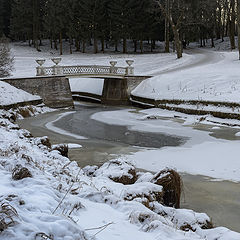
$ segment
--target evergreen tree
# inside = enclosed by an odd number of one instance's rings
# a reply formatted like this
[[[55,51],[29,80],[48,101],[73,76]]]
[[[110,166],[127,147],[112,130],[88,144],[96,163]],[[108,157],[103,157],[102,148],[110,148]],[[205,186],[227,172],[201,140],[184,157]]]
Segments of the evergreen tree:
[[[12,7],[11,26],[10,26],[12,38],[20,40],[32,39],[33,35],[33,27],[32,22],[33,18],[32,5],[32,1],[30,0],[13,0]]]

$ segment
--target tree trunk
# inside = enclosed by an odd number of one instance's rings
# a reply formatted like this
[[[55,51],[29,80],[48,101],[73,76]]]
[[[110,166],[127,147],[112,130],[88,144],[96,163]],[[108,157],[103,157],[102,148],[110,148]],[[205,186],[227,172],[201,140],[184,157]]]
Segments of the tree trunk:
[[[134,42],[134,51],[136,54],[137,50],[137,40],[132,41]]]
[[[235,41],[235,22],[236,18],[235,13],[235,0],[231,0],[230,5],[230,9],[231,7],[228,19],[229,25],[229,36],[231,45],[231,49],[234,50],[236,48]]]
[[[115,52],[118,52],[118,40],[116,38],[115,43]]]
[[[60,55],[63,55],[63,43],[62,38],[62,34],[60,31],[59,37],[60,49],[59,47],[60,51]]]
[[[159,6],[166,18],[168,18],[168,19],[173,31],[174,38],[177,54],[177,59],[182,58],[182,46],[180,38],[179,29],[179,27],[178,26],[180,22],[177,23],[177,25],[175,24],[171,15],[171,12],[167,13],[166,13],[165,9],[161,3],[159,1],[158,4]]]
[[[125,36],[123,39],[123,52],[124,54],[127,53],[127,41]]]
[[[174,40],[176,48],[177,56],[178,60],[180,58],[182,58],[182,45],[180,40],[180,36],[178,31],[175,26],[176,25],[172,25],[172,28],[174,36]]]
[[[170,11],[169,0],[165,0],[165,5],[167,17],[166,15],[165,20],[165,52],[168,53],[170,52],[169,34],[170,31],[169,26],[170,28],[169,17]]]
[[[55,38],[54,40],[54,46],[55,50],[58,50],[57,40]]]
[[[211,41],[211,47],[214,48],[215,46],[214,42],[214,38],[212,36]]]
[[[72,51],[72,37],[70,37],[69,42],[69,48],[70,54],[74,53]]]
[[[86,49],[86,42],[87,41],[83,40],[82,45],[82,53],[85,53]]]
[[[141,38],[140,43],[140,50],[142,54],[143,52],[143,40]]]
[[[104,37],[103,38],[102,36],[101,41],[101,46],[102,48],[101,50],[104,54],[105,50]]]
[[[94,33],[94,53],[97,54],[98,52],[98,42],[96,37]]]

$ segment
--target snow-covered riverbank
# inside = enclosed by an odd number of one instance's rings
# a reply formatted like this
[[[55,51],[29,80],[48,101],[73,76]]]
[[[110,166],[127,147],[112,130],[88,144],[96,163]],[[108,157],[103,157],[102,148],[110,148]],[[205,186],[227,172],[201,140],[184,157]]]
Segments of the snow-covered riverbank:
[[[142,176],[134,185],[125,185],[112,181],[111,178],[116,177],[132,168],[128,163],[120,162],[120,164],[108,163],[98,170],[92,168],[80,169],[75,162],[70,162],[66,157],[62,157],[58,151],[52,151],[45,138],[33,138],[28,131],[19,129],[16,125],[6,118],[12,119],[11,114],[5,111],[1,111],[0,146],[0,169],[1,181],[0,185],[1,193],[0,203],[14,208],[14,213],[11,213],[14,223],[0,233],[2,239],[35,239],[39,239],[40,233],[44,233],[51,239],[89,239],[112,239],[117,240],[138,238],[143,240],[148,239],[190,239],[205,239],[212,240],[217,238],[222,240],[239,239],[240,235],[225,228],[219,228],[207,230],[201,229],[203,223],[210,220],[205,214],[198,214],[188,210],[177,210],[165,207],[154,201],[156,211],[152,211],[140,203],[142,198],[135,198],[131,201],[127,201],[124,196],[131,195],[152,194],[157,191],[161,193],[161,187],[148,182],[152,177],[150,173]],[[16,171],[16,165],[18,169],[25,166],[33,176],[17,180],[12,179],[13,170]],[[183,232],[179,229],[187,225],[196,231]],[[165,216],[161,217],[163,212]]]

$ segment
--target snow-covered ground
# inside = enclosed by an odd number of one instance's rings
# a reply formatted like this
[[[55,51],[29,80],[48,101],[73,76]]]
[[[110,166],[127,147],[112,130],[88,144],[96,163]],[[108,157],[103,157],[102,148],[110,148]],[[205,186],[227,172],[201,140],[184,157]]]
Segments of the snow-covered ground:
[[[190,210],[167,208],[153,200],[154,212],[143,205],[139,197],[146,193],[154,197],[154,192],[159,193],[162,187],[149,182],[153,175],[149,173],[141,173],[139,179],[135,184],[130,186],[112,181],[111,178],[118,177],[123,173],[128,174],[128,170],[134,167],[125,161],[106,163],[98,169],[89,167],[85,169],[80,169],[75,162],[71,162],[66,157],[62,157],[56,150],[52,151],[47,144],[46,138],[33,138],[27,130],[18,130],[18,126],[6,119],[11,117],[11,113],[4,111],[0,111],[1,126],[0,131],[0,175],[1,179],[0,186],[1,191],[0,202],[0,216],[2,223],[11,223],[11,225],[1,224],[3,230],[0,234],[0,238],[4,240],[41,239],[68,240],[120,240],[124,239],[129,240],[136,238],[140,240],[198,240],[236,240],[240,239],[240,234],[221,227],[207,230],[200,228],[211,219],[206,214],[194,212]],[[33,176],[14,181],[14,173],[23,167],[27,168]],[[194,231],[186,232],[179,228],[189,228],[189,225]],[[129,196],[134,199],[128,201]]]
[[[222,43],[218,41],[216,48],[222,51],[217,51],[209,48],[201,49],[196,47],[192,47],[185,52],[182,59],[177,60],[174,53],[167,54],[161,53],[147,54],[143,55],[139,54],[135,55],[131,54],[127,55],[117,54],[111,53],[94,55],[90,54],[74,53],[73,55],[63,54],[61,65],[109,65],[109,61],[113,60],[117,60],[119,66],[126,66],[125,59],[134,59],[135,73],[141,75],[150,75],[154,77],[146,80],[133,91],[133,95],[157,99],[170,99],[193,100],[223,101],[232,102],[240,102],[240,96],[238,92],[240,89],[240,80],[239,82],[240,71],[237,51],[232,52],[222,50],[227,48],[228,41]],[[16,43],[12,45],[12,52],[15,57],[15,70],[12,77],[35,76],[36,72],[35,68],[37,65],[35,60],[39,58],[43,58],[47,60],[45,64],[47,66],[53,65],[51,58],[59,55],[56,51],[45,48],[40,53],[29,47],[25,44]],[[77,91],[88,92],[98,94],[102,93],[103,80],[97,79],[71,79],[71,87],[73,91]]]
[[[92,118],[98,121],[101,121],[108,124],[128,126],[129,129],[137,131],[160,133],[190,138],[184,145],[177,147],[166,147],[159,149],[148,149],[142,150],[128,156],[124,156],[125,159],[133,161],[137,167],[151,171],[155,171],[166,167],[176,169],[177,171],[184,172],[195,175],[202,175],[212,177],[218,179],[240,182],[240,163],[237,156],[239,156],[240,152],[239,146],[240,142],[239,140],[234,141],[222,140],[209,136],[211,129],[208,131],[202,131],[191,128],[196,124],[201,122],[203,124],[211,124],[210,121],[218,121],[218,119],[208,116],[200,117],[177,113],[159,109],[152,109],[135,112],[132,110],[127,110],[107,112],[102,112],[92,115]],[[229,120],[229,124],[233,124],[240,121],[235,121]],[[173,121],[174,118],[180,121]],[[236,128],[236,132],[239,132],[238,128]],[[169,121],[165,119],[169,117]]]
[[[240,71],[238,57],[238,52],[218,52],[210,50],[202,50],[203,53],[214,58],[210,61],[202,62],[190,68],[158,75],[150,79],[146,80],[133,91],[133,95],[157,99],[165,99],[196,100],[231,102],[240,102],[240,97],[239,93],[240,89]]]
[[[18,89],[5,82],[1,81],[0,82],[0,105],[9,105],[17,103],[31,101],[36,100],[40,100],[41,98],[41,97],[34,95],[28,93],[20,89]]]

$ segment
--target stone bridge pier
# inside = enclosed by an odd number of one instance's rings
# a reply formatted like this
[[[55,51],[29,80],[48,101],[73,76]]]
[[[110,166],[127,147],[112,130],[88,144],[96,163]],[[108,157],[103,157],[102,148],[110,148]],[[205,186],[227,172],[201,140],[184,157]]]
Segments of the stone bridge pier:
[[[109,105],[129,105],[130,103],[130,99],[131,91],[135,89],[142,81],[148,78],[151,78],[148,76],[127,76],[125,77],[120,79],[110,78],[105,78],[104,80],[103,93],[102,91],[101,103]]]

